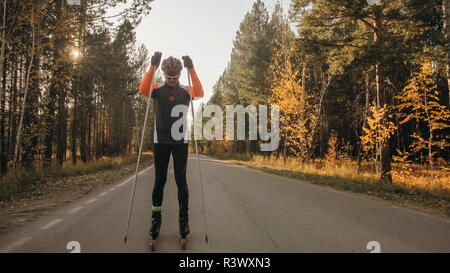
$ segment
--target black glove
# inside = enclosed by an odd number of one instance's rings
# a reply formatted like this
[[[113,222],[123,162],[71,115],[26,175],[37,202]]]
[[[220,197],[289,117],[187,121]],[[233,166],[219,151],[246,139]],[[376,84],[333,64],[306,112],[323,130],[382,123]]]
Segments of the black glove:
[[[182,58],[184,62],[184,67],[188,68],[189,69],[193,68],[193,64],[192,59],[188,56],[183,56]]]
[[[151,64],[154,66],[159,67],[162,55],[162,53],[160,52],[155,52],[151,59]]]

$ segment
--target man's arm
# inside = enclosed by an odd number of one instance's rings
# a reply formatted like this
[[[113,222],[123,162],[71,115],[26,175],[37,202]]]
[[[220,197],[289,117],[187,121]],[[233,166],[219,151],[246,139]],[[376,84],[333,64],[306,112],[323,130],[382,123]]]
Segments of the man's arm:
[[[139,89],[139,92],[143,95],[148,97],[149,95],[151,82],[154,74],[157,68],[157,67],[153,66],[152,64],[149,70],[145,75],[142,81],[141,82]],[[156,89],[158,87],[158,83],[154,82],[152,90]]]
[[[153,76],[159,66],[162,54],[161,52],[155,52],[151,59],[151,65],[149,70],[145,75],[140,85],[139,90],[140,93],[145,96],[149,96],[151,82],[153,78]],[[152,90],[157,88],[159,84],[155,83],[154,82]]]
[[[189,73],[191,77],[192,82],[192,86],[193,87],[189,86],[187,91],[191,93],[191,89],[192,91],[192,98],[193,100],[202,98],[204,95],[204,93],[202,85],[196,73],[194,68],[189,69]]]
[[[184,66],[188,69],[192,82],[192,87],[190,86],[188,87],[188,91],[191,95],[192,93],[192,98],[193,100],[202,98],[204,95],[204,93],[202,85],[199,79],[193,66],[192,59],[188,56],[183,56],[182,58],[184,62]]]

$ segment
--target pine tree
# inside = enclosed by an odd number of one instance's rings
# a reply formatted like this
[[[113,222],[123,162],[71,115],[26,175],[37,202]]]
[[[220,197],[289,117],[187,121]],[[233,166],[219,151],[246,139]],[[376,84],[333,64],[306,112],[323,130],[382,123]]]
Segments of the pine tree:
[[[255,105],[267,103],[267,99],[270,94],[270,77],[268,68],[270,64],[273,45],[272,34],[273,32],[269,23],[269,15],[262,1],[258,0],[253,4],[251,12],[247,13],[244,18],[233,42],[234,47],[231,56],[230,79],[234,82],[237,101],[233,102],[245,105],[251,104]]]
[[[449,98],[448,105],[450,108],[450,0],[442,0],[443,20],[443,26],[444,40],[446,60],[446,74],[448,90],[448,94]]]
[[[81,148],[84,160],[89,160],[92,154],[92,147],[98,148],[100,156],[114,150],[122,154],[130,151],[134,121],[136,102],[136,91],[143,74],[138,72],[143,66],[142,59],[137,62],[131,58],[136,51],[133,39],[124,39],[118,43],[114,54],[112,40],[112,21],[120,18],[127,19],[132,26],[138,24],[144,15],[149,14],[151,1],[132,0],[126,4],[120,0],[80,0],[81,5],[68,5],[66,0],[38,0],[34,1],[2,0],[0,4],[1,43],[0,54],[0,162],[1,176],[7,172],[8,163],[12,161],[31,167],[36,161],[41,160],[44,167],[50,167],[56,151],[57,163],[62,166],[66,159],[67,142],[71,140],[72,160],[76,163],[77,150]],[[115,108],[104,103],[113,88],[122,88],[122,94],[116,100],[123,102]],[[115,16],[106,16],[110,7],[127,7]],[[109,119],[111,109],[115,109],[118,119]],[[122,37],[134,36],[129,27]],[[113,83],[118,78],[123,79],[119,87]],[[75,60],[73,54],[77,50],[81,56]],[[126,48],[126,54],[121,54],[120,48]],[[108,67],[122,68],[114,71]],[[110,137],[106,134],[115,131]],[[68,129],[72,130],[69,138]]]
[[[375,71],[376,103],[379,108],[389,107],[392,103],[387,81],[390,72],[396,67],[402,67],[407,60],[401,58],[406,55],[419,52],[424,47],[420,41],[415,39],[424,33],[415,17],[416,7],[411,1],[403,1],[399,0],[391,1],[381,0],[379,5],[369,5],[366,0],[349,1],[317,0],[292,0],[292,18],[297,22],[301,42],[312,50],[320,51],[324,47],[329,49],[327,60],[332,75],[339,75],[343,73],[348,65],[355,61],[369,63],[373,66]],[[392,182],[390,174],[391,166],[391,145],[388,138],[380,148],[382,165],[381,178],[385,181]],[[422,8],[431,6],[429,2],[421,1]],[[388,116],[382,119],[384,126],[388,127]],[[403,47],[397,45],[409,45]]]

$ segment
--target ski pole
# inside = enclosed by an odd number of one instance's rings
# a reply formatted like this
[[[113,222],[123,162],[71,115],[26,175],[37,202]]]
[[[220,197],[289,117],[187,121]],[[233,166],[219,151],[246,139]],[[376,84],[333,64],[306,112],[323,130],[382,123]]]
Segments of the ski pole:
[[[194,109],[192,97],[192,93],[191,80],[189,72],[189,67],[187,70],[188,82],[188,86],[191,87],[191,92],[189,92],[190,97],[191,101],[192,115],[194,131],[194,136],[195,148],[197,159],[198,174],[199,174],[200,185],[202,198],[202,199],[203,221],[205,233],[205,240],[206,244],[208,243],[207,228],[206,223],[204,194],[203,187],[200,165],[200,161],[198,152],[197,141],[195,137],[195,128]]]
[[[128,217],[126,231],[124,239],[124,244],[126,244],[127,240],[128,233],[132,211],[136,185],[137,181],[138,173],[139,166],[143,143],[144,136],[145,132],[145,128],[147,123],[148,111],[149,113],[150,99],[151,93],[153,89],[153,86],[156,73],[157,67],[155,67],[149,91],[149,93],[146,111],[145,116],[144,123],[142,131],[140,144],[137,163],[135,177],[132,192]]]

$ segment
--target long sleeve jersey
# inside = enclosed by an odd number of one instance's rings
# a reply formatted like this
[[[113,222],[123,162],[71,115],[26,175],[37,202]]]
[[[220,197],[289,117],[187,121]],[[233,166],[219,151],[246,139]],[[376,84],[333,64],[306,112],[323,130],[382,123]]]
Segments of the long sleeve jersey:
[[[163,83],[154,83],[151,94],[150,95],[153,101],[155,117],[154,143],[172,144],[187,143],[187,128],[184,128],[186,133],[181,140],[174,140],[171,133],[172,125],[181,117],[171,117],[172,108],[181,104],[189,107],[191,93],[194,100],[197,99],[202,98],[204,94],[202,85],[193,67],[189,71],[192,81],[192,86],[179,85],[175,87],[171,87]],[[149,96],[151,81],[156,70],[155,66],[151,65],[149,70],[144,77],[139,88],[140,93],[145,96]],[[182,118],[187,119],[187,114]]]

